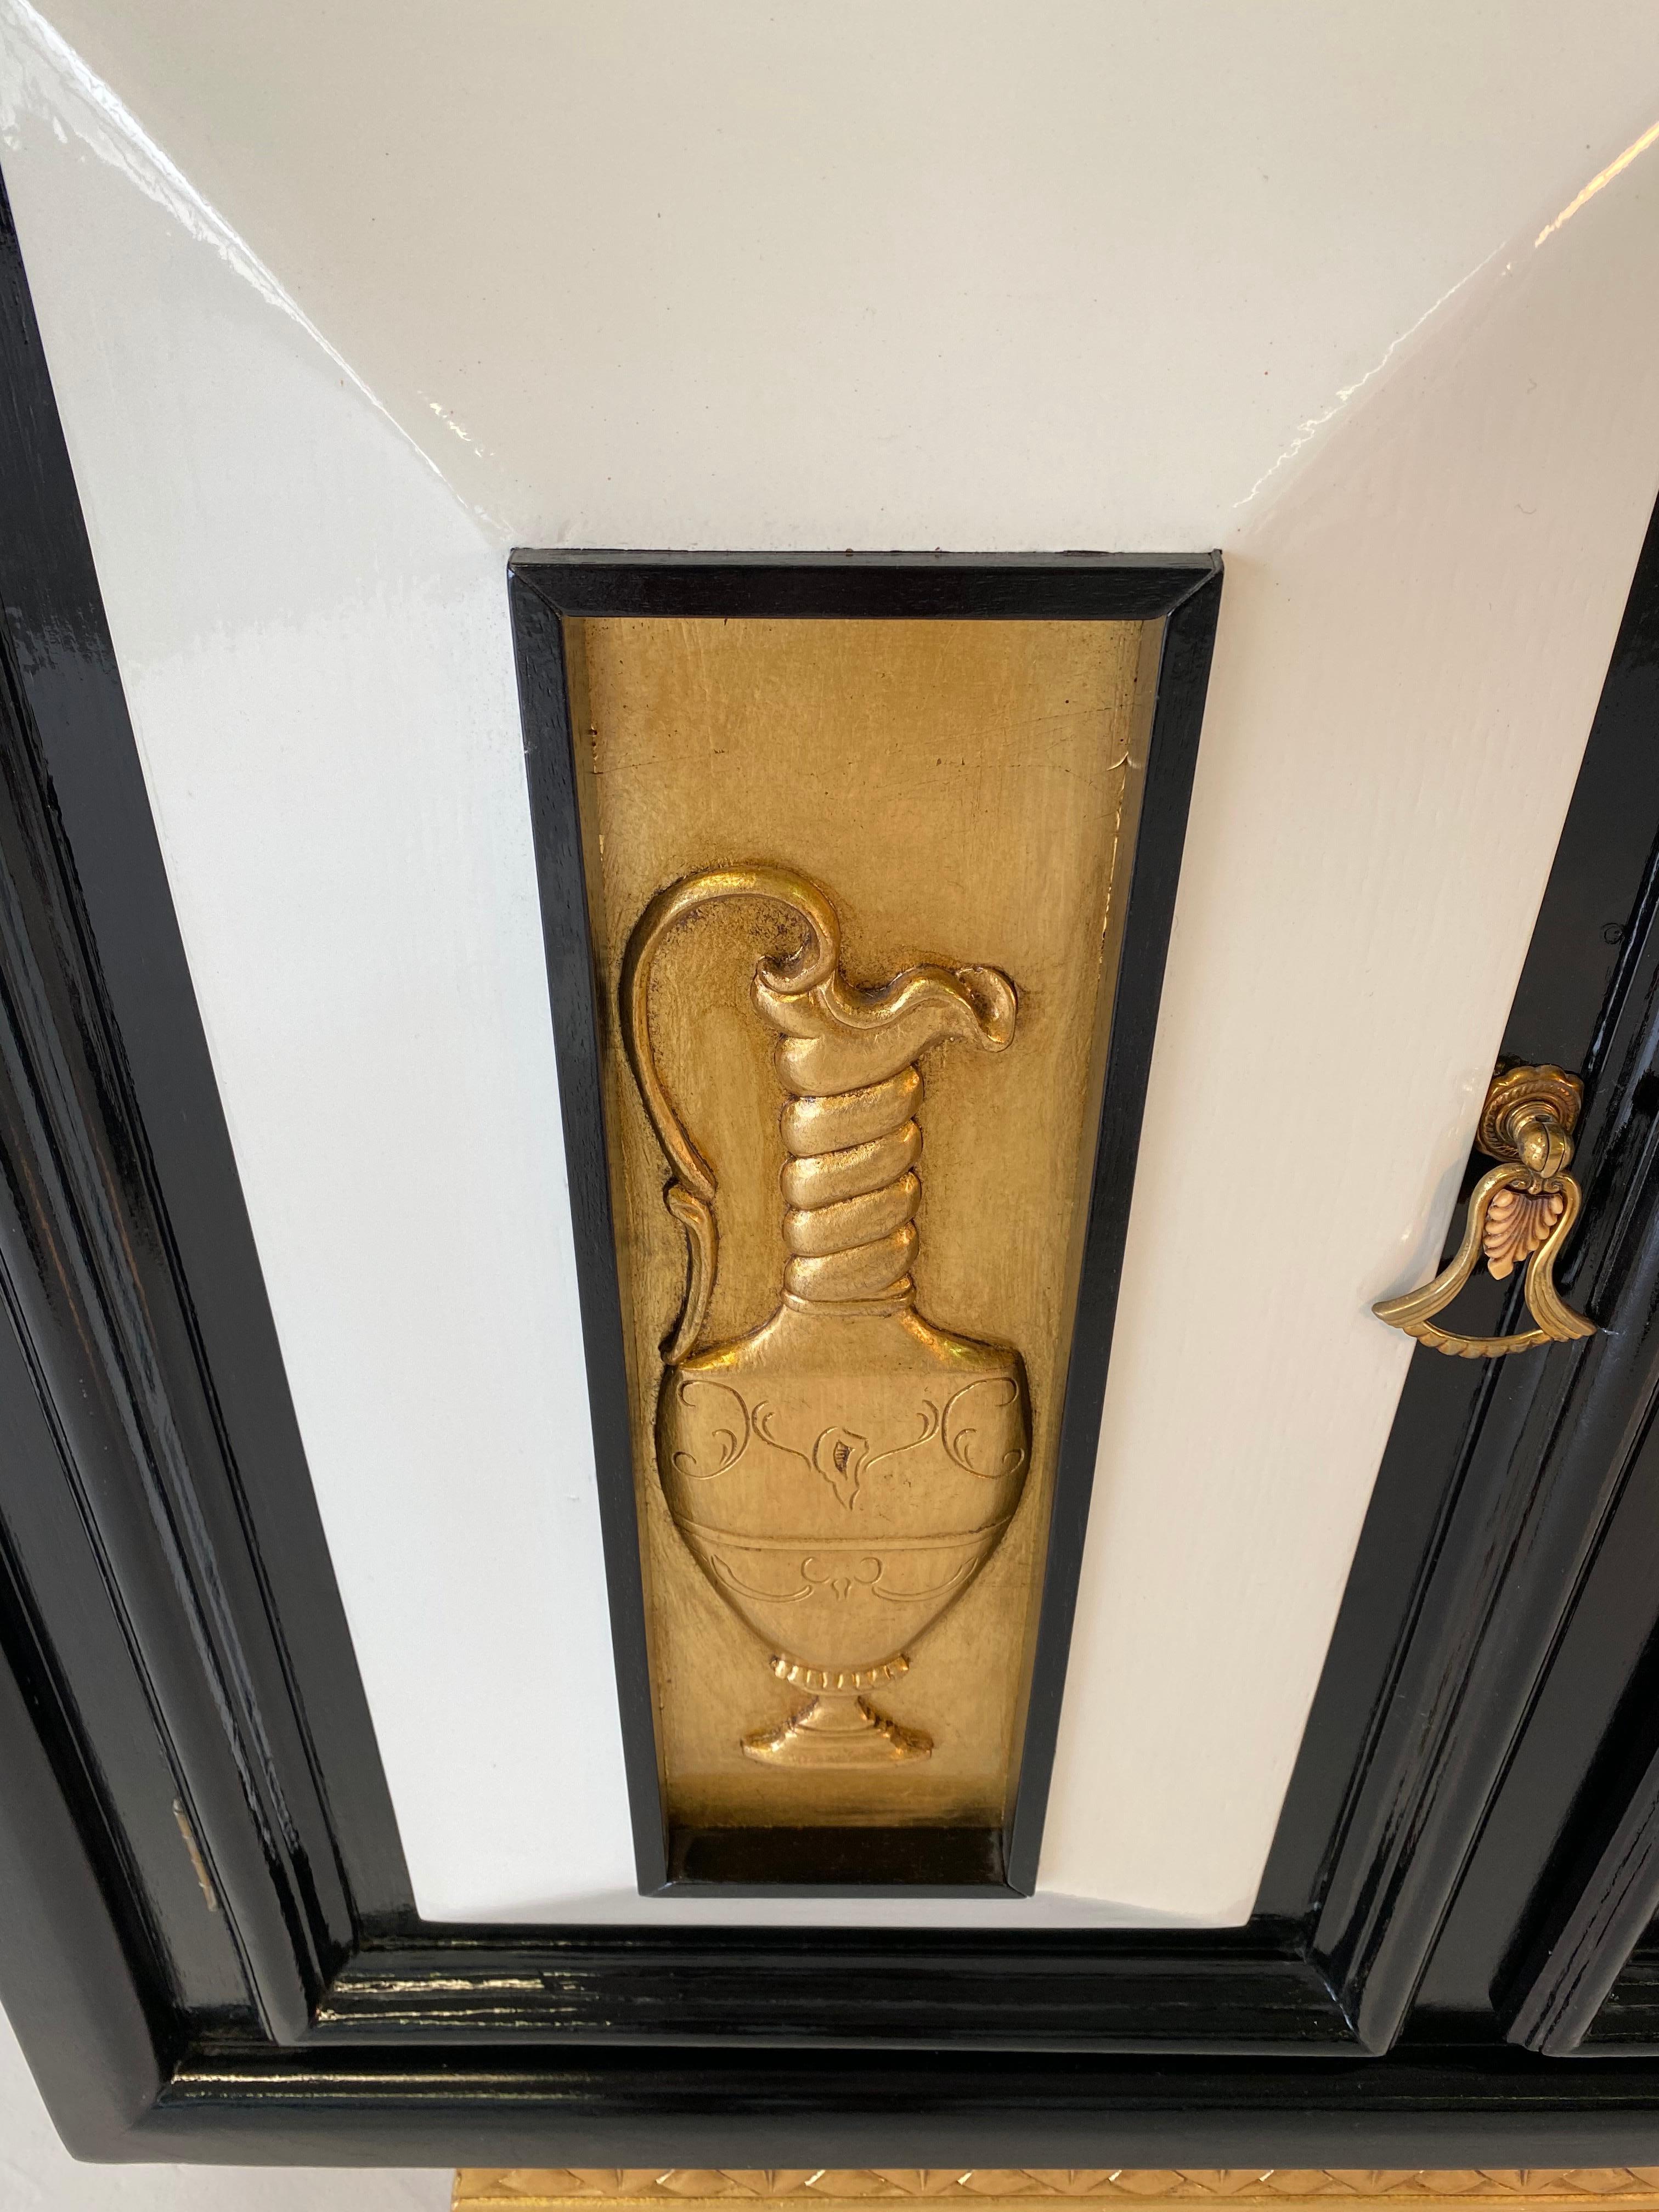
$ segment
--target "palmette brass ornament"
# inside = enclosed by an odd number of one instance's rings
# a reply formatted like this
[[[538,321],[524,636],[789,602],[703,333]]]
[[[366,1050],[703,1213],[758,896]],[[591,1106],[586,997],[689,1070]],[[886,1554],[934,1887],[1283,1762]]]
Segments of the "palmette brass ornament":
[[[1581,1080],[1553,1066],[1500,1066],[1485,1101],[1477,1139],[1479,1149],[1501,1164],[1483,1176],[1470,1195],[1465,1235],[1453,1260],[1433,1281],[1414,1292],[1376,1304],[1372,1310],[1380,1318],[1438,1352],[1468,1358],[1494,1357],[1594,1334],[1595,1324],[1562,1301],[1553,1282],[1553,1266],[1580,1211],[1582,1192],[1568,1169],[1583,1093]],[[1440,1328],[1433,1319],[1466,1286],[1483,1255],[1492,1277],[1502,1279],[1524,1262],[1524,1298],[1534,1327],[1508,1335],[1471,1337]]]
[[[622,1041],[653,1127],[674,1172],[665,1200],[688,1237],[685,1304],[665,1348],[655,1423],[658,1475],[677,1528],[711,1585],[768,1648],[774,1673],[811,1695],[781,1727],[743,1739],[750,1759],[797,1768],[870,1768],[926,1759],[931,1739],[884,1716],[866,1693],[906,1671],[908,1649],[962,1595],[994,1551],[1018,1504],[1030,1462],[1030,1413],[1024,1360],[1013,1347],[957,1334],[922,1317],[915,1301],[921,1054],[952,1040],[998,1054],[1014,1041],[1018,998],[1010,980],[992,967],[919,965],[873,988],[854,988],[842,974],[840,918],[825,891],[805,877],[767,862],[697,871],[659,893],[635,925],[622,965]],[[803,943],[790,957],[757,963],[751,999],[779,1036],[773,1062],[783,1091],[785,1272],[775,1312],[744,1337],[698,1350],[719,1265],[715,1176],[682,1124],[658,1072],[649,1036],[652,962],[665,935],[714,902],[759,899],[786,909],[803,928]]]

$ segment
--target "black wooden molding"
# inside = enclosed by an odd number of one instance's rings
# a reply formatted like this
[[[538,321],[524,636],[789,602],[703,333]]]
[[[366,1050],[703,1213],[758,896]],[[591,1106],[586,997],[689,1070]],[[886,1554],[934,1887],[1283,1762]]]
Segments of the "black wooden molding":
[[[1611,2058],[1659,2058],[1659,1960],[1644,1945],[1619,1972],[1590,2026],[1570,2049],[1595,2061],[1595,2072]],[[1553,2047],[1547,2055],[1565,2055],[1579,2021],[1580,2009],[1577,2004],[1563,2004],[1559,2015],[1545,2021],[1547,2030],[1559,2029],[1559,2054]]]
[[[1565,1291],[1603,1324],[1596,1337],[1528,1368],[1516,1359],[1487,1376],[1460,1455],[1454,1489],[1418,1599],[1410,1644],[1395,1674],[1316,1931],[1315,1949],[1367,2049],[1385,2050],[1399,2033],[1474,1842],[1650,1413],[1659,1376],[1654,1345],[1617,1325],[1626,1299],[1649,1300],[1659,1262],[1659,1223],[1641,1222],[1643,1249],[1633,1255],[1622,1246],[1631,1199],[1652,1170],[1648,1137],[1629,1150],[1592,1107],[1581,1158],[1591,1161],[1583,1231]]]
[[[615,1273],[613,1227],[594,1004],[594,973],[558,611],[538,594],[514,583],[512,601],[518,684],[527,748],[534,750],[540,772],[529,776],[530,809],[538,860],[544,957],[558,1060],[559,1097],[574,1240],[585,1261],[576,1273],[596,1468],[611,1472],[597,1487],[635,1862],[645,1887],[660,1887],[666,1875],[668,1839],[660,1802],[654,1741],[654,1705],[646,1660],[646,1622],[639,1533],[632,1482],[622,1313]]]
[[[151,2159],[379,2165],[974,2166],[1169,2168],[1652,2166],[1659,2148],[1651,2066],[1619,2060],[1568,2069],[1525,2055],[1268,2063],[1092,2058],[1084,2054],[708,2050],[672,2065],[663,2052],[571,2046],[556,2067],[542,2057],[485,2051],[331,2054],[326,2065],[307,2055],[199,2052],[180,2064],[132,2138],[135,2154]]]
[[[365,1948],[337,1978],[318,2014],[315,2039],[358,2042],[386,2034],[455,2044],[471,2033],[535,2039],[560,2035],[713,2045],[733,2032],[756,2045],[817,2044],[1010,2050],[1189,2051],[1197,2045],[1213,2053],[1352,2051],[1349,2030],[1316,1969],[1268,1930],[1220,1931],[1174,1948],[1159,1936],[1081,1938],[1073,1931],[838,1930],[831,1934],[732,1928],[691,1943],[684,1929],[636,1930],[625,1949],[592,1930],[566,1929],[507,1945],[465,1940]]]
[[[64,1763],[51,1741],[55,1714],[32,1705],[22,1684],[30,1678],[12,1634],[0,1634],[0,1895],[9,1902],[0,1916],[0,1982],[8,2011],[53,2119],[71,2150],[82,2158],[115,2157],[156,2102],[179,2052],[161,1991],[140,1979],[125,1897],[105,1881],[88,1850],[86,1804],[64,1786]],[[0,1606],[0,1632],[16,1629],[15,1594]],[[28,1909],[50,1896],[51,1910]]]
[[[1659,1911],[1659,1753],[1648,1765],[1605,1846],[1534,1955],[1508,2029],[1509,2040],[1550,2057],[1566,2056],[1577,2050],[1592,2029],[1639,1940]],[[1622,2018],[1607,2022],[1607,2039],[1629,2048],[1632,1991],[1626,1986]],[[1655,2018],[1638,2039],[1649,2048],[1659,2050]]]

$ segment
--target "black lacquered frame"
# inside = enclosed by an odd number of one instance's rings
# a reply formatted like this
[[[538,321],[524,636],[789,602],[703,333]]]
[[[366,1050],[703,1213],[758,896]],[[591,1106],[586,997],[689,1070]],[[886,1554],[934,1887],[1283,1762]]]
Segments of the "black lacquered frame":
[[[1644,550],[1504,1046],[1587,1070],[1582,1234],[1563,1286],[1601,1325],[1595,1340],[1486,1370],[1417,1352],[1255,1917],[1237,1930],[1097,1932],[434,1927],[417,1920],[309,1486],[9,217],[0,200],[0,1990],[59,2129],[82,2156],[245,2163],[1437,2166],[1659,2163],[1659,1971],[1640,1934],[1653,1904],[1655,1640],[1659,1601],[1659,532]]]
[[[577,1261],[636,1858],[641,1889],[867,1895],[1034,1890],[1077,1590],[1142,1113],[1221,587],[1219,556],[689,556],[519,553],[512,562],[513,611],[577,1251]],[[918,1827],[785,1830],[671,1830],[665,1815],[653,1723],[620,1304],[604,1129],[594,963],[589,933],[563,622],[602,616],[1128,622],[1160,621],[1163,630],[1140,811],[1110,1028],[1017,1787],[1006,1831]]]

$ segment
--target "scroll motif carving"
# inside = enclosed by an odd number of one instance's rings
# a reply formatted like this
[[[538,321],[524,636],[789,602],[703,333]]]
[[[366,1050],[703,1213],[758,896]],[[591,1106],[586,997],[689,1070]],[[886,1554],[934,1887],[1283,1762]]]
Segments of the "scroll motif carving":
[[[921,1054],[953,1040],[993,1053],[1008,1048],[1018,1024],[1015,987],[994,968],[918,966],[872,989],[851,986],[840,969],[840,920],[828,894],[806,878],[770,864],[699,871],[661,891],[639,919],[623,963],[623,1041],[653,1128],[674,1172],[665,1201],[688,1236],[685,1304],[666,1345],[656,1418],[658,1474],[678,1528],[710,1583],[771,1651],[775,1673],[814,1693],[782,1728],[746,1737],[742,1749],[759,1763],[800,1767],[858,1767],[926,1759],[931,1740],[884,1717],[862,1692],[904,1670],[907,1650],[969,1584],[994,1552],[1019,1500],[1029,1461],[1031,1427],[1024,1365],[1017,1349],[951,1333],[916,1310]],[[777,1310],[763,1326],[735,1341],[699,1348],[719,1265],[715,1176],[679,1119],[653,1060],[649,1030],[652,962],[665,935],[709,902],[739,897],[784,906],[801,926],[802,944],[787,960],[759,962],[750,987],[754,1005],[778,1034],[785,1263]]]

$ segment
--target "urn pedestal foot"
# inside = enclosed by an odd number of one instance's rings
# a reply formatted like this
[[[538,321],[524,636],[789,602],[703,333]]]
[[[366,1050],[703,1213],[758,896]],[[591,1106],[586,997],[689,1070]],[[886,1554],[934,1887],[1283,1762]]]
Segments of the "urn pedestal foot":
[[[806,1768],[875,1768],[929,1757],[933,1748],[932,1739],[924,1733],[907,1729],[880,1713],[856,1692],[826,1692],[819,1694],[781,1727],[743,1740],[744,1755],[766,1765]]]

